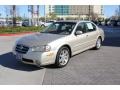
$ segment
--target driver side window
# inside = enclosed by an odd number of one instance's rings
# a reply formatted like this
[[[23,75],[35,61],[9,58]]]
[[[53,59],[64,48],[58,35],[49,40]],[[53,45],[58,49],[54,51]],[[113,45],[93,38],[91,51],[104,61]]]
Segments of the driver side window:
[[[86,30],[85,23],[79,23],[76,29],[76,31],[82,31],[82,33],[86,33]]]

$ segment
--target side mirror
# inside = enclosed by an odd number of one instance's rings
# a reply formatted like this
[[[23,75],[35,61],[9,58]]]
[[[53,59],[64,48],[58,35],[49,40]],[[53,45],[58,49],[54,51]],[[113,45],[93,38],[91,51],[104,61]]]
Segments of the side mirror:
[[[81,31],[77,31],[76,30],[75,35],[80,35],[84,33]]]

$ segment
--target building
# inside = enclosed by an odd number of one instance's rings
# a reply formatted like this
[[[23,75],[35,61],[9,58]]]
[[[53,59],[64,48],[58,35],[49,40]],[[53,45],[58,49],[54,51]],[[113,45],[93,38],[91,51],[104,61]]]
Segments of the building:
[[[75,18],[79,17],[80,19],[84,19],[88,17],[90,14],[94,13],[98,15],[99,17],[103,17],[103,6],[101,5],[47,5],[45,9],[46,13],[45,11],[47,17],[48,16],[49,18],[49,13],[54,13],[58,16],[56,17],[63,18],[67,18],[68,17]]]
[[[54,5],[46,5],[45,8],[45,13],[48,14],[54,12]]]

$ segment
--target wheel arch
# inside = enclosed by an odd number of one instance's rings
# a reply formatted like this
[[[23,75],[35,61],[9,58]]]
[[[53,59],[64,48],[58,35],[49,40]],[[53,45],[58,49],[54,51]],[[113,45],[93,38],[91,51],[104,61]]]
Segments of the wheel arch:
[[[67,47],[69,49],[70,53],[70,58],[72,55],[72,51],[70,45],[66,44],[62,45],[59,49],[63,47]]]
[[[99,39],[100,37],[101,41],[103,41],[103,40],[102,36],[98,36]]]

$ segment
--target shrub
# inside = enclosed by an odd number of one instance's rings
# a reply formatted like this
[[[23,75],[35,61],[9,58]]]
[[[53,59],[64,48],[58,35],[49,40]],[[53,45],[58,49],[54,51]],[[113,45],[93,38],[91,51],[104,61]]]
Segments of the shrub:
[[[31,27],[0,27],[0,33],[15,33],[28,32],[41,32],[39,31],[43,30],[43,28],[38,26],[39,27],[33,26]]]

